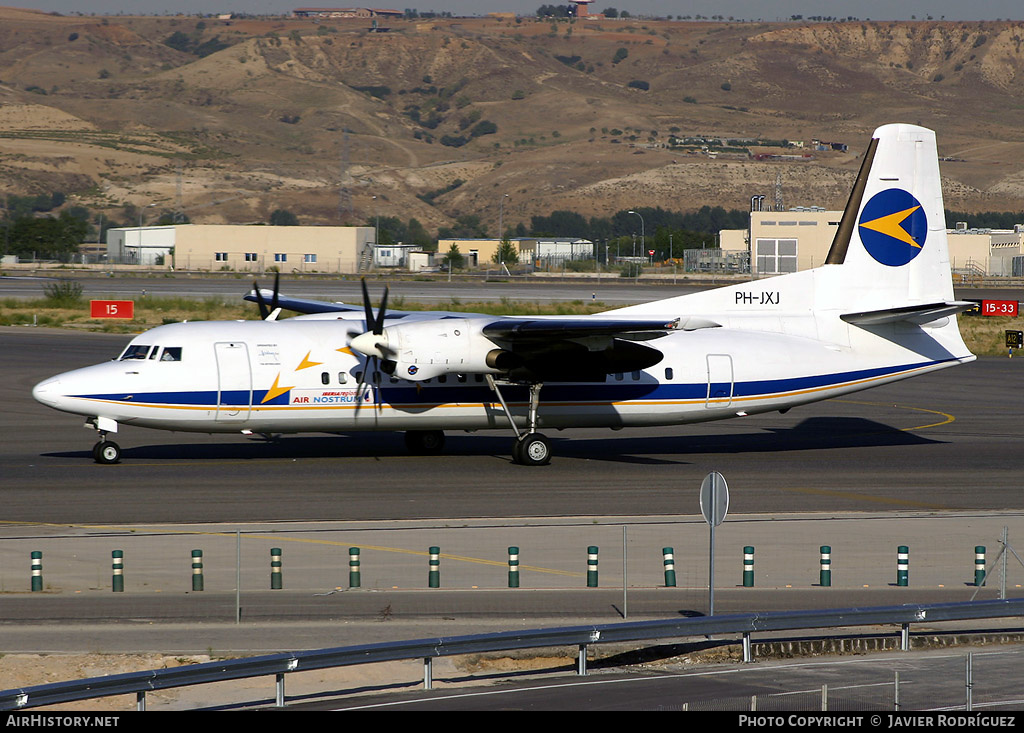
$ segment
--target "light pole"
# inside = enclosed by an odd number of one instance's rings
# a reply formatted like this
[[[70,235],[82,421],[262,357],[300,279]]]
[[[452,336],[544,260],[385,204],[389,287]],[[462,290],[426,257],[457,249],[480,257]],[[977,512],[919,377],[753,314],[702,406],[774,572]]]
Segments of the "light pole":
[[[499,227],[498,231],[499,245],[499,269],[504,268],[503,261],[504,254],[503,247],[504,238],[503,229],[503,207],[505,199],[509,198],[509,194],[503,194],[499,201]]]
[[[642,252],[646,252],[645,241],[645,227],[644,220],[641,214],[631,209],[628,213],[637,215],[641,221],[641,246]],[[635,250],[634,255],[635,257]]]
[[[374,246],[379,245],[379,206],[376,204],[377,200],[377,195],[372,196],[372,201],[375,202],[375,233]]]
[[[500,200],[499,207],[499,227],[498,234],[499,240],[503,239],[504,235],[503,228],[503,207],[505,199],[511,198],[508,194],[503,194]]]

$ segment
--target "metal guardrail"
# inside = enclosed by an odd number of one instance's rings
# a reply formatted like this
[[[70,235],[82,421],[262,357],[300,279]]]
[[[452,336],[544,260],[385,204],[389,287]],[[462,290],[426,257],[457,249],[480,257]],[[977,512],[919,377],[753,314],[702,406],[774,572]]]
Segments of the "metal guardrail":
[[[409,659],[424,659],[424,687],[431,688],[431,659],[440,657],[531,648],[577,646],[579,650],[577,674],[586,675],[586,647],[596,644],[729,634],[742,634],[745,661],[751,661],[750,637],[757,632],[888,625],[901,626],[901,649],[909,649],[909,628],[913,623],[931,623],[1024,616],[1024,598],[1015,599],[937,604],[916,604],[880,607],[755,613],[515,631],[381,643],[276,654],[257,657],[92,678],[0,691],[0,710],[15,710],[123,694],[136,694],[138,710],[145,710],[145,694],[150,691],[271,675],[277,677],[277,706],[284,706],[284,678],[287,673]]]

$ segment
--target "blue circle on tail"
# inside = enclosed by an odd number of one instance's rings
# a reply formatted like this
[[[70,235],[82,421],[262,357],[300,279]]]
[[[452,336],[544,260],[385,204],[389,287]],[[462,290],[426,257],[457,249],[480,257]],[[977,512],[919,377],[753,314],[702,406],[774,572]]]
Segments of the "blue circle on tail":
[[[919,201],[910,193],[902,189],[893,188],[875,194],[862,209],[858,229],[861,241],[872,258],[884,265],[895,267],[906,265],[920,254],[924,247],[927,238],[928,224],[925,212]]]

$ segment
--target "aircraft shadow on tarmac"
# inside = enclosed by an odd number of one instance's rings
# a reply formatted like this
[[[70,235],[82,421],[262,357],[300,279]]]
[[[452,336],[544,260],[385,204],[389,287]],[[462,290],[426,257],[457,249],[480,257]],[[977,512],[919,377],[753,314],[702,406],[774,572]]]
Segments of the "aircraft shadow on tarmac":
[[[682,463],[691,455],[742,454],[936,444],[941,442],[868,419],[845,417],[811,417],[791,427],[768,427],[755,431],[668,435],[625,435],[603,432],[600,437],[582,437],[562,438],[558,431],[549,431],[556,457],[576,458],[628,463]],[[212,442],[176,443],[146,445],[123,449],[123,460],[249,460],[315,458],[400,457],[409,456],[400,433],[381,432],[326,436],[285,436],[276,440],[250,439],[238,443]],[[495,432],[488,434],[465,435],[460,433],[448,434],[442,458],[454,456],[507,456],[511,447],[511,436]],[[90,450],[53,452],[41,454],[47,457],[78,459],[91,457]],[[679,430],[695,430],[692,425]]]

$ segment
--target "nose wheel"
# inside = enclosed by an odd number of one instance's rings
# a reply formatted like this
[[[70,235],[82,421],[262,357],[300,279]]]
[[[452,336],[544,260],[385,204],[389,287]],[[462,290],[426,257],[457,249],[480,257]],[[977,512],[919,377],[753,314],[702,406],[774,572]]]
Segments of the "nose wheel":
[[[93,446],[93,457],[96,463],[103,464],[114,464],[120,462],[121,452],[121,448],[117,443],[108,440],[102,439]]]

